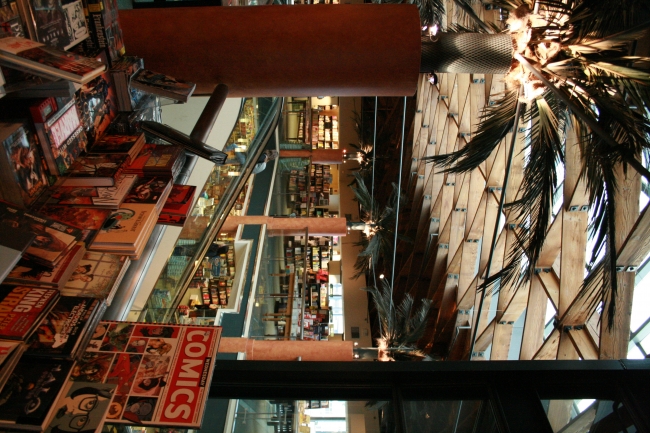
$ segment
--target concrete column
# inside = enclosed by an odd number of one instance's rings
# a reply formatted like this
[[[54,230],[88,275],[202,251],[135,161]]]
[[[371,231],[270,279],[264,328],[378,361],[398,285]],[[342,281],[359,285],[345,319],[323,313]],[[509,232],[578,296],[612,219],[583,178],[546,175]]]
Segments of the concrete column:
[[[322,341],[256,340],[244,338],[222,337],[218,349],[219,353],[246,353],[246,360],[260,360],[291,361],[299,358],[303,361],[353,361],[353,341]]]
[[[320,236],[345,236],[347,233],[347,224],[346,219],[341,217],[329,218],[319,218],[315,217],[299,218],[280,218],[265,216],[229,216],[226,220],[222,228],[223,231],[232,231],[236,230],[239,224],[257,225],[267,224],[267,230],[273,230],[284,231],[284,235],[294,235],[301,234],[307,227],[309,235]]]
[[[228,85],[230,97],[258,96],[305,96],[326,95],[349,96],[413,96],[416,92],[421,58],[420,20],[417,6],[402,4],[342,4],[338,5],[273,5],[249,7],[191,7],[120,10],[120,21],[127,55],[144,57],[146,68],[197,83],[195,95],[210,94],[218,83]]]

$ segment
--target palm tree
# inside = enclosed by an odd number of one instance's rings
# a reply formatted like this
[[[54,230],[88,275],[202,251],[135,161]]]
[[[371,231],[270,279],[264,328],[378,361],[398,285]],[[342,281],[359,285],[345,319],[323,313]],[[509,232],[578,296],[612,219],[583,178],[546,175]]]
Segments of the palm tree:
[[[644,0],[626,0],[605,2],[598,0],[542,0],[535,2],[524,0],[498,0],[496,4],[511,11],[507,32],[512,36],[515,49],[513,64],[507,77],[508,87],[504,95],[484,112],[477,133],[467,146],[452,153],[427,158],[448,171],[458,173],[470,171],[479,166],[514,127],[518,110],[522,110],[524,118],[531,126],[526,133],[528,155],[520,197],[507,205],[518,219],[527,225],[509,254],[507,265],[487,281],[484,286],[511,281],[518,285],[530,279],[541,251],[552,215],[553,193],[558,184],[558,171],[564,160],[564,131],[570,127],[578,128],[582,158],[582,171],[594,209],[592,224],[596,245],[590,261],[590,267],[598,262],[584,286],[594,288],[594,278],[600,282],[600,287],[606,295],[607,310],[611,326],[616,292],[615,208],[617,187],[614,169],[620,164],[632,167],[649,181],[650,174],[641,161],[642,154],[647,162],[650,132],[650,74],[642,68],[648,66],[649,59],[629,55],[632,43],[642,36],[650,24],[650,5]],[[481,25],[483,32],[490,29]],[[519,103],[524,98],[525,106]]]
[[[431,304],[430,300],[422,299],[418,310],[414,312],[414,299],[410,294],[406,294],[398,307],[394,305],[390,283],[386,280],[382,280],[381,288],[374,287],[367,287],[363,289],[371,293],[380,323],[381,335],[377,342],[378,346],[378,360],[383,361],[410,360],[430,360],[427,355],[416,347],[416,343],[423,335],[427,324],[428,314]]]
[[[363,232],[361,241],[355,245],[364,247],[358,256],[354,267],[356,271],[354,279],[376,268],[379,258],[392,256],[397,202],[397,185],[393,184],[393,190],[388,199],[388,203],[382,208],[369,191],[360,172],[354,172],[355,184],[351,187],[359,204],[361,221],[348,221],[348,230],[358,230]],[[406,237],[398,235],[399,239],[409,241]]]

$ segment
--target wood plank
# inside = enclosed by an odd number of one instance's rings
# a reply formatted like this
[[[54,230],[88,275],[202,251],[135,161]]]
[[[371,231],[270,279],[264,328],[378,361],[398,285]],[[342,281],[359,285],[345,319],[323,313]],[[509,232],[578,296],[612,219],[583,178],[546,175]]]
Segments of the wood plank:
[[[579,414],[574,418],[571,421],[558,431],[558,433],[585,433],[589,431],[592,425],[596,415],[598,402],[599,401],[595,401],[585,410]]]
[[[557,313],[559,302],[560,281],[555,272],[552,271],[548,272],[541,272],[536,275],[542,284],[542,286],[546,293],[548,298],[550,299]]]
[[[491,343],[492,343],[496,325],[496,321],[492,319],[487,325],[485,329],[479,336],[476,340],[474,347],[474,352],[482,352],[486,351]]]
[[[564,211],[561,210],[551,224],[547,232],[543,247],[536,265],[537,268],[546,269],[551,268],[559,253],[562,247],[562,226],[563,218],[562,218]]]
[[[538,275],[535,275],[531,281],[528,298],[525,321],[519,358],[521,360],[531,360],[543,343],[544,337],[545,318],[548,298]]]
[[[599,351],[597,345],[585,327],[581,329],[571,329],[568,334],[580,358],[587,360],[596,360],[599,356]]]
[[[477,274],[477,264],[479,249],[479,242],[464,242],[463,244],[458,285],[458,303],[463,298]]]
[[[512,338],[513,326],[512,324],[499,322],[495,325],[495,329],[492,342],[492,346],[490,354],[490,360],[507,360]]]
[[[537,360],[555,360],[557,357],[559,343],[560,337],[560,333],[558,329],[554,329],[544,342],[537,352],[535,354],[532,359]]]
[[[484,204],[482,198],[485,192],[485,180],[479,170],[473,170],[470,174],[470,182],[467,205],[467,219],[468,223],[466,226],[465,235],[466,239],[470,234],[471,229],[474,224],[478,212],[481,212],[480,220],[484,222],[485,214],[484,210],[480,210]],[[477,236],[470,239],[477,239],[481,236],[477,233]]]
[[[531,282],[529,281],[516,290],[501,317],[501,321],[515,323],[519,318],[526,308],[528,299]]]
[[[565,211],[562,214],[562,242],[561,271],[558,314],[560,317],[565,313],[579,292],[584,278],[585,261],[587,237],[588,213],[579,211],[575,212]]]
[[[627,354],[627,342],[629,338],[632,304],[635,278],[633,272],[618,272],[617,277],[616,307],[613,320],[602,320],[606,318],[605,312],[601,319],[600,342],[600,359],[618,359],[625,358]],[[634,231],[639,215],[639,199],[641,182],[639,174],[629,168],[626,174],[620,164],[616,171],[617,184],[615,218],[616,224],[616,245],[617,251],[626,247],[628,235]],[[607,311],[609,303],[606,297],[603,311]]]

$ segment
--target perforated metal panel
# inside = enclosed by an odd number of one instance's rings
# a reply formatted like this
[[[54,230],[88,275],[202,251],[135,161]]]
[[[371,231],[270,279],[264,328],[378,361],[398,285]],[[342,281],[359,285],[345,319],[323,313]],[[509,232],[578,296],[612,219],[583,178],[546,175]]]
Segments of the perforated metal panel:
[[[428,37],[422,37],[421,72],[479,73],[506,73],[510,68],[513,52],[513,43],[510,35],[506,34],[493,35],[478,33],[441,33],[433,40]]]

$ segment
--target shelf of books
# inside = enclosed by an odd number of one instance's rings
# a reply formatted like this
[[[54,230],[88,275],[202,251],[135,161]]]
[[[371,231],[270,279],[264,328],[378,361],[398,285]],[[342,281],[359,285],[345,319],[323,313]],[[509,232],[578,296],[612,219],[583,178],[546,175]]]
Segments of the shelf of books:
[[[249,338],[304,340],[323,340],[328,338],[330,316],[329,312],[327,283],[328,279],[327,264],[331,255],[331,240],[327,237],[309,236],[305,228],[304,235],[277,230],[268,231],[264,239],[263,251],[254,300],[250,307],[250,321],[247,328]]]

